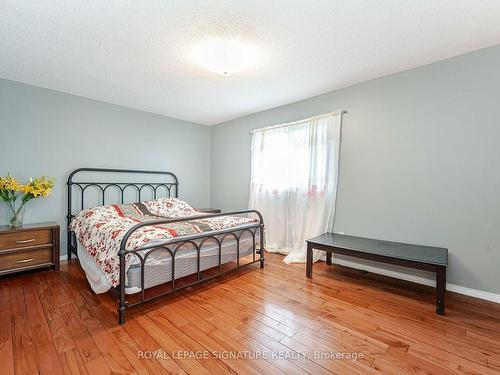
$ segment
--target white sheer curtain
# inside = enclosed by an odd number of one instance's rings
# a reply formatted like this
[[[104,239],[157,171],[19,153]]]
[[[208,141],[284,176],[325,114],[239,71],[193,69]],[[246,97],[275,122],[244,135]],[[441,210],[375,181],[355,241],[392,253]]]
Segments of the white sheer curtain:
[[[263,215],[266,228],[266,247],[268,251],[287,254],[284,261],[289,263],[306,261],[306,239],[333,230],[338,177],[340,134],[342,115],[339,111],[328,115],[319,116],[296,123],[255,131],[252,140],[252,159],[249,207],[260,211]],[[315,251],[314,262],[320,258],[320,252]]]

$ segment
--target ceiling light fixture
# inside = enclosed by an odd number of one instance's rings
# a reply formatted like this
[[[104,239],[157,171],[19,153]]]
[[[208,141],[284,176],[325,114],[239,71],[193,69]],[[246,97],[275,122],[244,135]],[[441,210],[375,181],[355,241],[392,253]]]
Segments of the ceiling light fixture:
[[[248,68],[256,62],[256,50],[252,47],[248,45],[232,39],[208,39],[196,44],[193,49],[193,57],[197,64],[214,73],[224,76],[229,76],[233,74],[244,70]]]

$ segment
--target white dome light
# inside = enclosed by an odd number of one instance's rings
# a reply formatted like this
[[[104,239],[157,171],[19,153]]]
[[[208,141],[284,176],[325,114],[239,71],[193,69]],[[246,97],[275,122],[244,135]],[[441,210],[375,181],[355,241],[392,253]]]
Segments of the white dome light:
[[[254,48],[250,46],[235,40],[209,39],[196,44],[193,50],[193,56],[197,64],[214,73],[224,76],[228,76],[246,69],[256,62],[256,52]]]

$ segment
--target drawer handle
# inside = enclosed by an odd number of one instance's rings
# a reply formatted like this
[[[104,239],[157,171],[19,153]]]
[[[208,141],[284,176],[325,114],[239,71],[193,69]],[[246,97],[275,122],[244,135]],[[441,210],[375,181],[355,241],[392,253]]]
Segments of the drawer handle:
[[[27,263],[32,261],[36,259],[34,258],[28,258],[30,259],[19,260],[15,262],[17,263]]]
[[[17,239],[16,244],[23,244],[30,243],[36,241],[36,239],[34,238],[30,239],[24,240],[18,240]]]

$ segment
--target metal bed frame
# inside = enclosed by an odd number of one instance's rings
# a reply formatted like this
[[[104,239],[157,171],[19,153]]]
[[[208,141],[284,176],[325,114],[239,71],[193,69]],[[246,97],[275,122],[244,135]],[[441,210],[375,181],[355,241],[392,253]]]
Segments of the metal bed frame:
[[[129,229],[123,237],[118,254],[120,261],[120,281],[118,286],[111,289],[118,300],[118,322],[121,326],[125,321],[125,314],[127,309],[196,285],[245,266],[259,262],[262,269],[265,265],[264,236],[264,224],[262,215],[257,210],[243,210],[239,211],[204,215],[182,218],[169,218],[140,223]],[[102,205],[106,204],[106,192],[108,188],[113,187],[119,191],[120,203],[124,203],[126,189],[131,188],[137,190],[139,202],[143,188],[148,187],[152,192],[153,199],[160,198],[159,194],[161,190],[165,191],[165,197],[178,197],[178,179],[173,173],[160,171],[91,168],[80,168],[71,172],[68,178],[67,202],[68,206],[67,215],[68,230],[67,228],[68,261],[74,253],[77,257],[77,242],[75,233],[69,230],[69,225],[75,214],[73,210],[73,189],[79,188],[81,194],[80,211],[85,208],[84,196],[87,188],[95,186],[101,194],[101,201]],[[231,228],[172,238],[153,245],[140,247],[139,249],[127,249],[127,241],[134,232],[142,227],[203,219],[222,216],[243,214],[255,214],[258,218],[258,222],[241,228]],[[149,255],[158,250],[166,250],[172,259],[171,280],[163,285],[171,283],[171,289],[149,297],[145,297],[145,265]],[[183,244],[191,244],[197,250],[197,269],[195,281],[181,286],[176,287],[175,268],[175,256]],[[75,181],[75,176],[80,172],[154,175],[163,177],[166,181],[160,182],[119,182]],[[141,267],[141,289],[138,302],[130,303],[126,300],[125,286],[126,274],[126,257],[129,253],[140,259]],[[203,245],[210,238],[218,244],[218,260],[217,273],[203,279],[200,267],[200,252]],[[233,237],[236,242],[236,266],[226,270],[222,271],[222,243],[227,236]],[[240,238],[245,233],[250,233],[252,237],[252,261],[240,265]],[[257,250],[256,233],[259,232],[259,249]],[[258,259],[255,254],[259,254]]]

